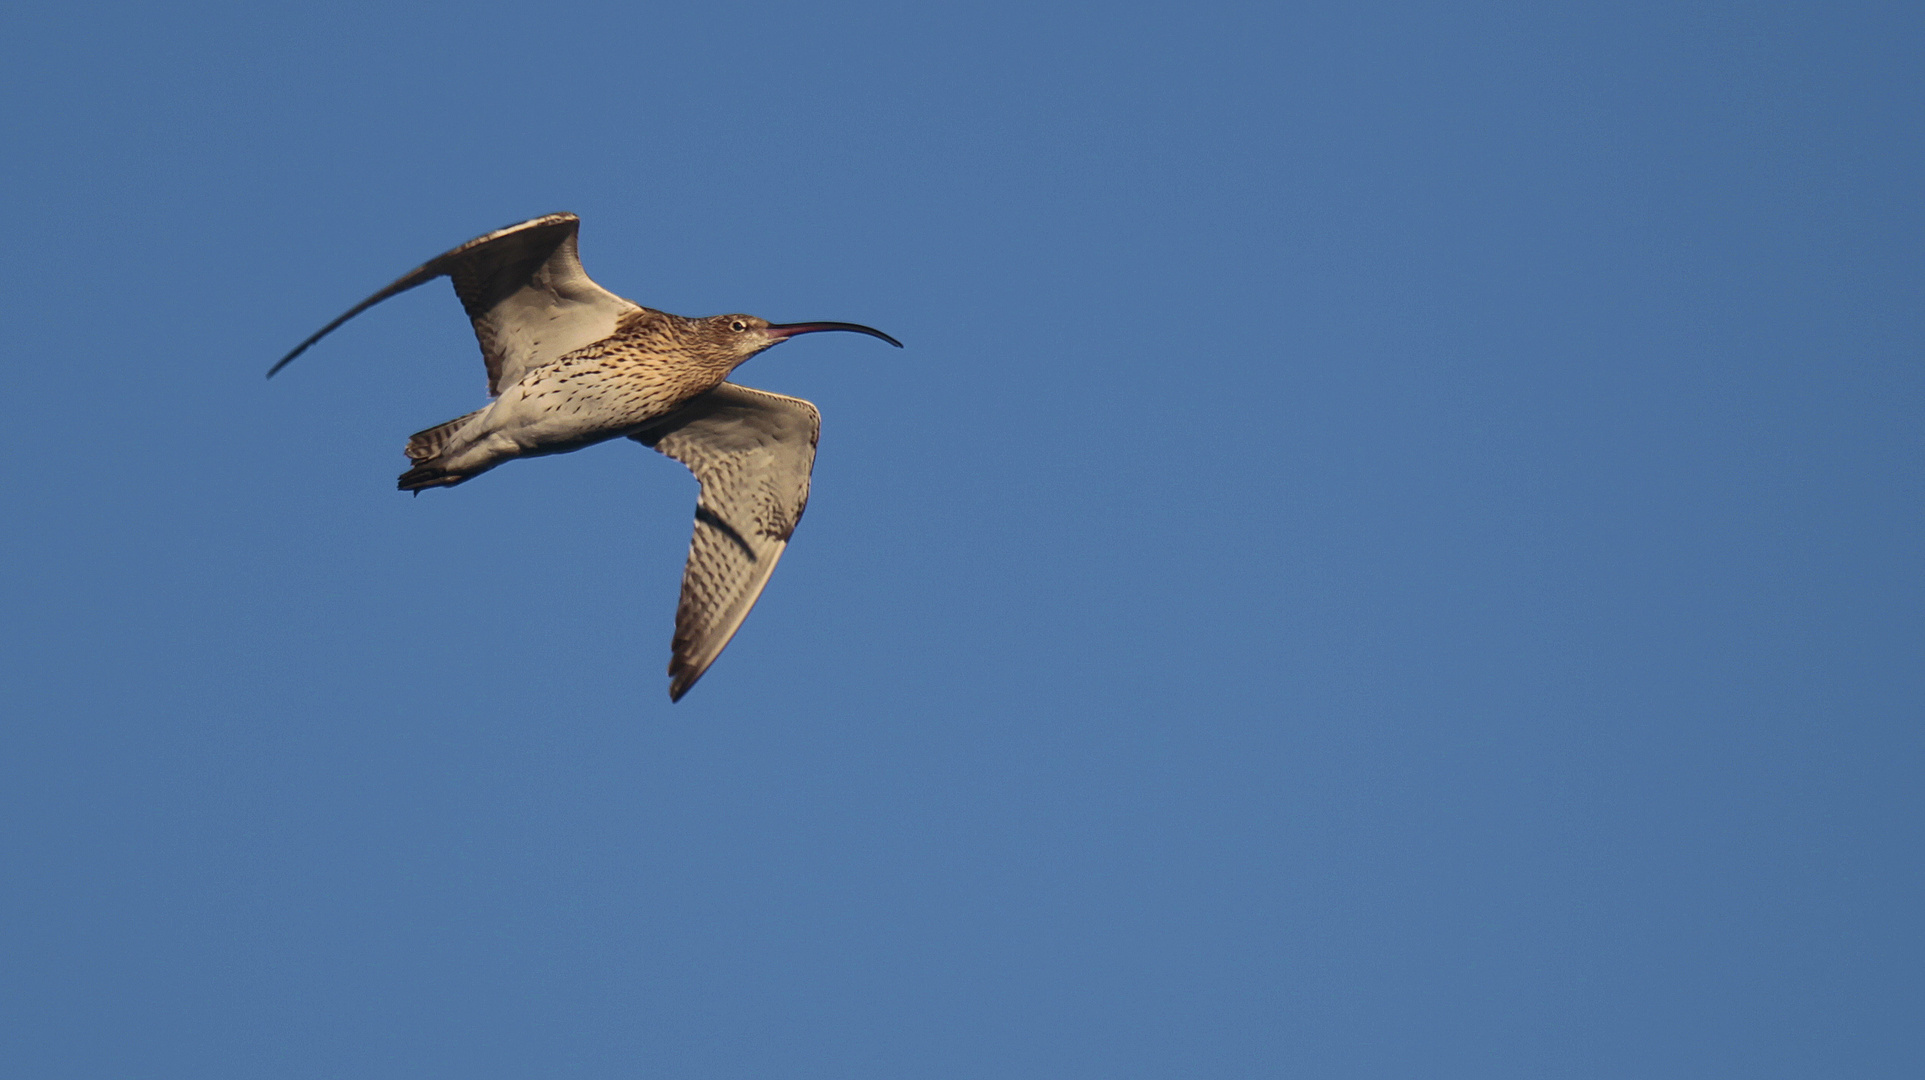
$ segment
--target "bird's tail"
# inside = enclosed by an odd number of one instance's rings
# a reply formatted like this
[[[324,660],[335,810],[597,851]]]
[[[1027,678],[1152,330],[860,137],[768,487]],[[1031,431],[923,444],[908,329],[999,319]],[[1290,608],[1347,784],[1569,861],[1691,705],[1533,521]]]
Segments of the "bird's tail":
[[[477,411],[417,433],[411,437],[405,449],[406,456],[416,465],[399,477],[398,489],[408,491],[419,491],[431,487],[455,485],[469,478],[469,474],[447,469],[431,463],[441,454],[457,431],[483,410]]]
[[[481,409],[415,434],[410,439],[405,449],[406,456],[414,462],[423,462],[438,456],[456,431],[480,413]]]

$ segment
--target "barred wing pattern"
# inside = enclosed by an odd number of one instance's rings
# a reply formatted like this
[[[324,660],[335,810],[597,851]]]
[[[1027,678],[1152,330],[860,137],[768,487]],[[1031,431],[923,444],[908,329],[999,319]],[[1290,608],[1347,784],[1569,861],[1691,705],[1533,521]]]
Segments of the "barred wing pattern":
[[[695,684],[728,643],[760,595],[806,506],[820,422],[819,412],[810,402],[724,382],[653,427],[630,437],[685,464],[701,483],[693,536],[678,606],[670,667],[672,700],[678,700]]]
[[[487,366],[491,396],[516,383],[525,372],[614,334],[621,316],[642,308],[598,286],[583,270],[578,254],[579,217],[559,212],[495,231],[465,243],[422,265],[359,304],[302,342],[272,367],[270,377],[327,334],[371,306],[441,276],[448,276],[472,323]]]

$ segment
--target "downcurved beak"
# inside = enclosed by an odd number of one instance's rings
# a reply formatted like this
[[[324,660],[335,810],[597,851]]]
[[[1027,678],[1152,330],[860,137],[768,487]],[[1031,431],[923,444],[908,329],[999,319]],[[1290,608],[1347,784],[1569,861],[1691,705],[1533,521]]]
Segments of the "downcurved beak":
[[[899,348],[903,347],[901,343],[889,335],[873,328],[857,324],[842,322],[805,322],[786,324],[768,324],[768,330],[778,335],[781,341],[802,334],[825,331],[848,331],[861,333],[881,339]]]

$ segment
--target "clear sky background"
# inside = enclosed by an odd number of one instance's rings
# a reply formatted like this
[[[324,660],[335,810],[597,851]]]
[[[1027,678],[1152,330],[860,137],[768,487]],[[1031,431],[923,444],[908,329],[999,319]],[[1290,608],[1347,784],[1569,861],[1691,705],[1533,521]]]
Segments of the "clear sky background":
[[[24,1078],[1657,1078],[1925,1076],[1924,801],[1924,16],[1916,3],[1452,3],[1261,5],[44,5],[8,13],[0,39],[7,451],[0,469],[0,1074]],[[739,381],[816,401],[825,416],[813,503],[777,576],[736,642],[684,703],[669,705],[663,668],[696,485],[676,464],[625,442],[509,466],[454,491],[394,492],[405,436],[483,403],[477,348],[445,283],[391,300],[265,382],[276,357],[361,296],[471,235],[555,209],[581,213],[586,266],[609,289],[670,312],[862,321],[908,344],[821,334],[752,360]]]

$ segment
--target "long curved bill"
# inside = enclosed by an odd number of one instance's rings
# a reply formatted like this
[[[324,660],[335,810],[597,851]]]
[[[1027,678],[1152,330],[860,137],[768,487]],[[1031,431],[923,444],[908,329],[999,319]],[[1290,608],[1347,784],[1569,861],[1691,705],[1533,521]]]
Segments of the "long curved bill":
[[[881,339],[899,348],[903,347],[901,343],[891,336],[873,328],[857,324],[842,322],[804,322],[787,324],[768,324],[768,330],[777,333],[783,340],[802,334],[826,331],[848,331],[861,333]]]

